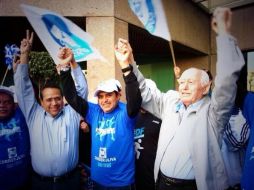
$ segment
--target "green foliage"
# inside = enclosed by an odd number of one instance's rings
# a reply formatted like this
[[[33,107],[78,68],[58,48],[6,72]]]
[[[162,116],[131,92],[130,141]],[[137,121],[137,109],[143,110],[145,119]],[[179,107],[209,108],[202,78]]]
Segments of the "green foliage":
[[[59,77],[56,70],[54,61],[53,60],[50,56],[48,52],[32,52],[30,53],[29,70],[30,76],[35,84],[39,86],[39,87],[44,84],[48,81],[54,81],[59,84]]]

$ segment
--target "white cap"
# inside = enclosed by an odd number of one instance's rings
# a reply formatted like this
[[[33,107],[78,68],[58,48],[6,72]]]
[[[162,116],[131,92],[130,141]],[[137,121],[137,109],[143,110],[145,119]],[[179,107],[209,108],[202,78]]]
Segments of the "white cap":
[[[114,92],[112,91],[120,92],[122,88],[120,82],[118,80],[114,79],[111,79],[104,81],[100,83],[97,87],[96,92],[95,90],[94,96],[98,96],[98,94],[100,91],[107,92]]]
[[[14,95],[14,93],[11,88],[4,86],[1,85],[0,88],[0,92],[7,94],[13,97]]]
[[[9,95],[13,97],[14,98],[14,102],[17,103],[17,99],[14,91],[14,86],[7,87],[5,86],[0,85],[0,94],[1,92]]]

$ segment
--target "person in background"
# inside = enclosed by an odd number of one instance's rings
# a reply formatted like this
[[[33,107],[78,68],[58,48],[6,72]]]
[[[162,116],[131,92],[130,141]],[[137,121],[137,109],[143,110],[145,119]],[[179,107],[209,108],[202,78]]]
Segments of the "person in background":
[[[29,189],[30,187],[31,162],[30,155],[30,145],[28,128],[24,117],[19,107],[15,105],[14,98],[14,92],[10,87],[0,86],[0,151],[0,190],[16,190]]]
[[[115,49],[115,53],[122,69],[127,70],[131,70],[136,75],[141,93],[142,99],[142,107],[156,116],[162,119],[154,170],[154,174],[157,190],[198,190],[226,189],[228,186],[228,181],[224,163],[220,149],[222,138],[222,132],[229,120],[234,103],[237,89],[236,81],[244,64],[244,60],[241,52],[237,45],[236,41],[230,34],[232,19],[232,14],[229,8],[216,8],[213,15],[212,22],[212,28],[218,34],[217,39],[217,74],[211,99],[208,95],[210,86],[209,81],[209,77],[205,71],[195,68],[191,68],[184,71],[178,80],[179,84],[179,91],[170,90],[166,93],[163,93],[158,90],[152,92],[146,85],[145,79],[134,63],[132,50],[127,40],[119,39],[118,44]]]
[[[244,95],[245,95],[243,101],[243,114],[249,124],[250,128],[250,133],[249,140],[247,146],[245,157],[244,165],[243,170],[241,182],[241,188],[244,190],[253,190],[254,188],[254,172],[253,174],[254,168],[254,108],[253,104],[254,100],[254,93],[252,92],[245,92]]]
[[[249,138],[249,126],[244,117],[240,108],[236,107],[232,110],[231,116],[228,123],[225,128],[223,135],[223,139],[222,143],[221,150],[225,165],[230,187],[226,190],[241,190],[240,183],[243,169],[243,165],[245,153],[245,149]]]
[[[27,36],[21,41],[20,52],[21,50],[20,62],[14,75],[15,89],[18,101],[21,109],[27,122],[30,136],[31,148],[31,157],[33,170],[34,170],[32,178],[32,190],[61,190],[80,189],[80,174],[77,168],[79,151],[78,153],[78,145],[80,121],[81,118],[79,114],[68,105],[64,106],[63,97],[60,87],[54,83],[47,83],[41,90],[40,105],[36,100],[32,84],[29,77],[28,70],[29,53],[31,49],[33,38],[33,33],[31,34],[27,30]],[[80,76],[82,80],[83,89],[83,95],[85,96],[87,89],[86,81],[80,68],[74,60],[71,60],[71,67],[76,76]],[[68,49],[62,48],[59,53],[59,58],[62,59],[69,55]]]
[[[87,122],[82,118],[80,122],[80,126],[79,143],[79,166],[81,169],[81,190],[89,190],[93,188],[93,184],[92,184],[90,172],[91,164],[91,135],[90,128]]]
[[[139,113],[137,117],[137,120],[134,131],[135,146],[136,154],[136,170],[135,177],[136,175],[135,182],[137,190],[155,190],[155,183],[153,175],[154,165],[155,160],[158,141],[161,122],[161,120],[145,110],[141,108]],[[146,79],[146,82],[150,89],[150,90],[154,90],[157,88],[155,83],[150,79]]]

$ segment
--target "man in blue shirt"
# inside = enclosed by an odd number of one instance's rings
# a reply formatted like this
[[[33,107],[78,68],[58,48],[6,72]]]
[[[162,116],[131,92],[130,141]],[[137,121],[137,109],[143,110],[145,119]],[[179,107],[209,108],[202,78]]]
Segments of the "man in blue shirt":
[[[10,88],[2,86],[0,86],[0,151],[0,189],[3,190],[23,189],[27,189],[29,184],[29,179],[31,167],[29,135],[27,125],[24,117],[21,111],[18,106],[15,106],[14,98],[14,94]]]
[[[243,108],[243,114],[249,124],[250,128],[250,134],[248,143],[246,151],[245,158],[244,166],[242,175],[241,186],[243,190],[253,190],[254,188],[254,142],[254,132],[253,128],[254,124],[254,108],[253,104],[254,100],[254,93],[252,92],[247,92],[246,96],[244,97]]]
[[[47,84],[42,88],[40,98],[40,104],[36,101],[32,84],[29,77],[28,70],[28,58],[32,43],[33,37],[33,32],[30,36],[29,31],[27,31],[27,36],[22,40],[20,49],[21,53],[20,60],[20,64],[18,64],[16,73],[14,75],[15,86],[17,94],[17,98],[21,109],[26,119],[30,134],[32,166],[34,171],[32,183],[32,188],[35,190],[47,190],[52,189],[56,190],[61,189],[79,189],[79,172],[76,167],[78,163],[78,140],[80,119],[80,115],[76,112],[67,104],[65,107],[61,90],[56,84]],[[75,79],[78,84],[85,84],[86,82],[80,68],[75,62],[72,62],[72,70],[76,77]],[[63,58],[68,52],[64,48],[60,50],[59,57]],[[81,94],[85,95],[87,91],[85,85],[84,88],[77,88],[85,90]]]
[[[91,163],[91,177],[94,182],[94,190],[103,190],[118,189],[125,190],[133,189],[135,168],[134,147],[134,133],[135,117],[139,110],[142,101],[136,78],[132,72],[123,70],[125,83],[126,83],[126,94],[127,104],[120,102],[121,88],[119,81],[114,79],[110,79],[99,84],[94,96],[98,97],[98,104],[91,103],[78,96],[74,87],[74,84],[69,71],[61,71],[61,79],[63,86],[64,95],[71,106],[84,117],[91,127],[92,142]]]

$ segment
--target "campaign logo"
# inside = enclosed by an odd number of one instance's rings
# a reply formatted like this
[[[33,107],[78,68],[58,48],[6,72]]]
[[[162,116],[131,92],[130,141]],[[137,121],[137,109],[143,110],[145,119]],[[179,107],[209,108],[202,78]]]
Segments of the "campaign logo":
[[[4,137],[6,141],[11,141],[11,137],[17,133],[21,133],[21,129],[20,126],[17,126],[17,123],[19,123],[19,120],[17,120],[13,118],[14,119],[12,119],[6,124],[0,123],[0,138]]]
[[[114,128],[115,123],[115,119],[113,116],[111,119],[107,119],[103,118],[101,119],[103,120],[99,121],[99,125],[96,129],[96,136],[99,135],[100,139],[101,142],[102,140],[102,138],[106,135],[111,135],[111,140],[115,141],[115,126]]]
[[[12,158],[17,157],[17,152],[16,147],[12,147],[7,149],[8,153],[8,157],[9,159]]]

